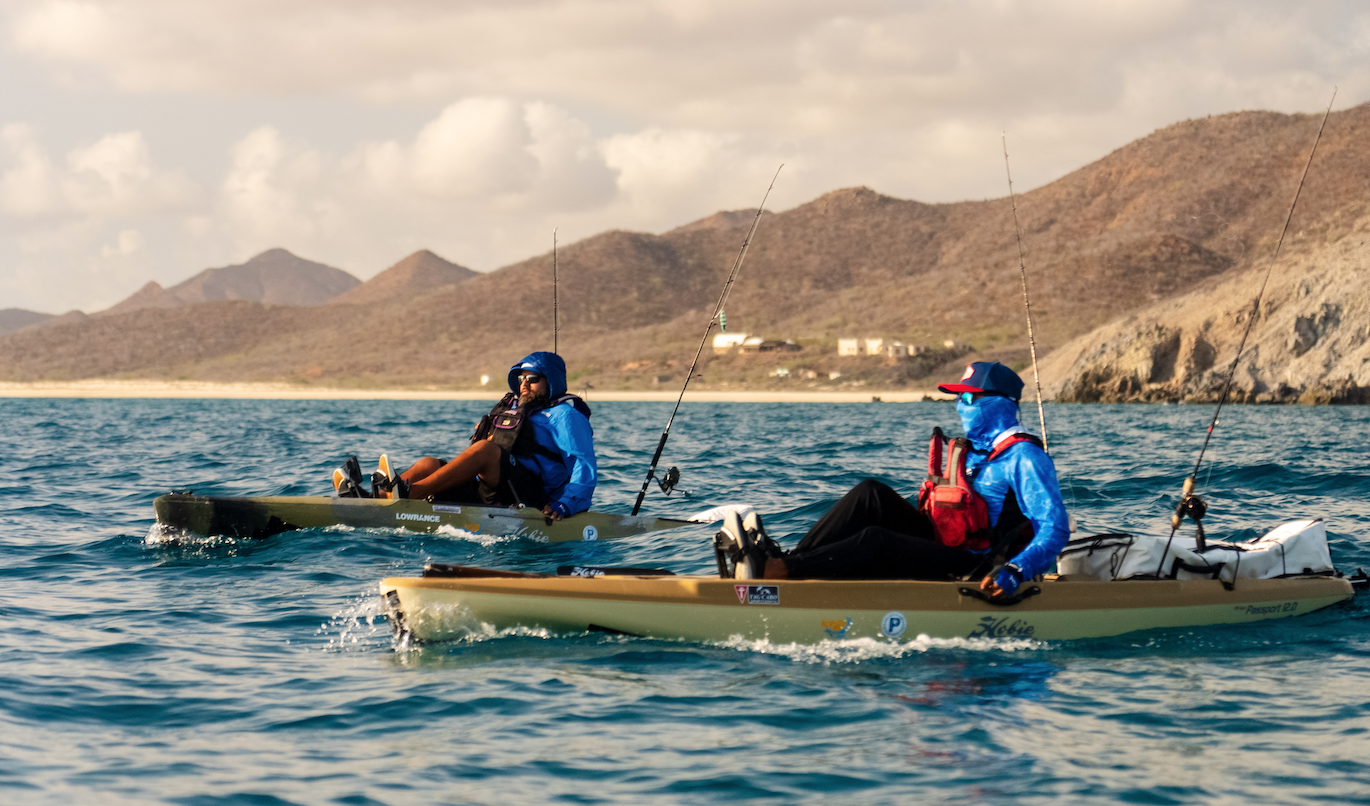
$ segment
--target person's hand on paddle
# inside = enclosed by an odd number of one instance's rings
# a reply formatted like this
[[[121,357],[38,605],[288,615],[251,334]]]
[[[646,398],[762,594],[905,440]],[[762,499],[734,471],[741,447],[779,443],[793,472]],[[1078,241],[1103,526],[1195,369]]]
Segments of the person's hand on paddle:
[[[563,518],[562,514],[550,503],[541,508],[545,517],[553,521],[558,521]]]

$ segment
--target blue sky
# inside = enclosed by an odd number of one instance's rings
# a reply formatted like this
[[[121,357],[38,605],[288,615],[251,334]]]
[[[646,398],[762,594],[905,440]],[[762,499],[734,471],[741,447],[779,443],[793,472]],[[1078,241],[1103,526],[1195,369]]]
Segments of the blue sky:
[[[932,202],[1005,196],[999,134],[1007,130],[1019,190],[1040,185],[1176,120],[1245,109],[1318,112],[1338,84],[1337,109],[1370,99],[1370,9],[1355,2],[1011,2],[751,2],[704,0],[509,0],[482,2],[304,0],[227,2],[8,0],[0,2],[0,308],[99,311],[154,279],[166,285],[277,246],[368,278],[416,249],[426,248],[473,269],[488,270],[548,250],[553,226],[564,244],[614,227],[661,232],[713,212],[755,205],[777,165],[787,163],[772,197],[773,210],[795,206],[835,188],[864,185],[886,194]]]

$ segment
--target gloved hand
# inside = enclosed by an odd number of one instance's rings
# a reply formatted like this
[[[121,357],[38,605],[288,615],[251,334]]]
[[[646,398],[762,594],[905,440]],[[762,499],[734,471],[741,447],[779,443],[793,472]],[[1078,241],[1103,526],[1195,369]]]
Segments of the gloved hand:
[[[980,589],[993,597],[1011,598],[1023,583],[1024,578],[1022,570],[1016,565],[1009,563],[991,571],[982,581]]]

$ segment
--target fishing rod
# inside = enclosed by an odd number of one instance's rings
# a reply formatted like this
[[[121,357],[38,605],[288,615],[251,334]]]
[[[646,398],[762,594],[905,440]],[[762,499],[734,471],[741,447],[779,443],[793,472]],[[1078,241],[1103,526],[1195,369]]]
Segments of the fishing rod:
[[[1016,206],[1016,198],[1014,193],[1007,149],[1006,132],[1001,135],[1007,177],[1016,235],[1018,254],[1020,261],[1020,273],[1027,324],[1040,424],[1044,451],[1049,453],[1047,429],[1045,419],[1032,318],[1021,232]]]
[[[725,283],[717,303],[709,320],[704,334],[688,372],[682,389],[657,446],[642,486],[632,510],[632,515],[637,515],[651,482],[668,438],[671,426],[678,410],[713,326],[718,320],[760,221],[767,200],[780,171],[783,167],[783,162],[773,177],[754,218],[753,222]],[[673,484],[679,477],[678,471],[672,468],[672,472],[668,472],[666,480]]]
[[[1277,261],[1303,187],[1335,99],[1337,88],[1335,87],[1316,136],[1289,209],[1282,230],[1262,284],[1253,302],[1247,324],[1228,372],[1225,383],[1193,470],[1183,483],[1182,496],[1171,519],[1171,531],[1161,558],[1161,563],[1156,576],[1161,576],[1170,545],[1185,516],[1189,516],[1196,523],[1196,545],[1201,550],[1206,546],[1201,520],[1206,512],[1206,506],[1202,500],[1193,494],[1197,484],[1197,478],[1205,453],[1217,424],[1220,412],[1227,399],[1244,346],[1258,316],[1260,303],[1274,267]]]
[[[553,274],[554,308],[554,325],[553,334],[554,338],[553,353],[558,353],[558,299],[557,294],[558,290],[557,269],[557,228],[553,229]]]

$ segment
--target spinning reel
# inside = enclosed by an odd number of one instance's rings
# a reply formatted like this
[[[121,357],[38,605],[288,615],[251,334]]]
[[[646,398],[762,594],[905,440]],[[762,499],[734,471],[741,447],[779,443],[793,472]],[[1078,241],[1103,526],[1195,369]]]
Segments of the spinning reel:
[[[1196,525],[1196,550],[1203,551],[1206,547],[1206,541],[1202,522],[1207,510],[1206,503],[1199,497],[1193,494],[1195,486],[1195,478],[1191,476],[1184,481],[1182,498],[1178,504],[1171,520],[1172,532],[1178,530],[1184,518],[1188,516]]]
[[[680,480],[681,475],[678,467],[672,465],[661,478],[657,479],[658,484],[663,493],[668,497],[675,491]],[[689,491],[682,489],[680,491],[686,498],[691,496]]]

